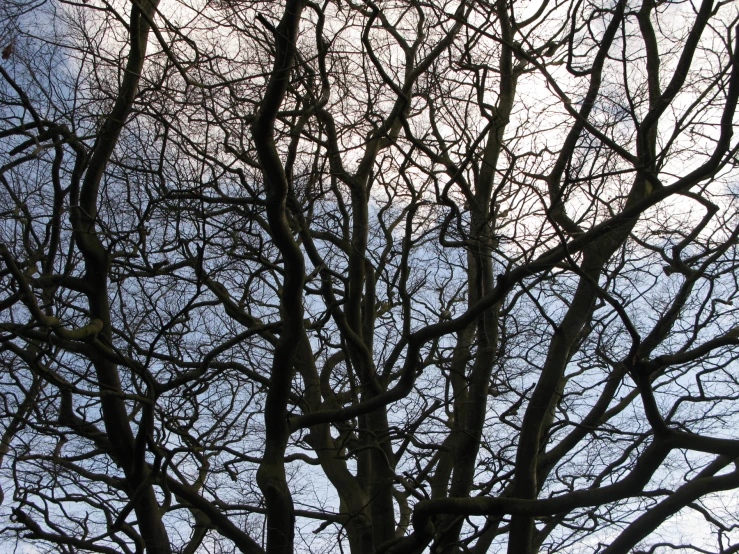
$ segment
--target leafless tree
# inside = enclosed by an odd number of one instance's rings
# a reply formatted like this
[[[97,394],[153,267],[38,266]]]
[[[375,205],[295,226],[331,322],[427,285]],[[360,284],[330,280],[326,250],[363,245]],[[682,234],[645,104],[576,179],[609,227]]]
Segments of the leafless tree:
[[[46,552],[157,553],[194,552],[509,553],[739,552],[739,435],[739,161],[734,130],[739,92],[739,9],[721,0],[454,0],[199,1],[183,0],[6,0],[0,8],[0,479],[3,491],[0,539]]]

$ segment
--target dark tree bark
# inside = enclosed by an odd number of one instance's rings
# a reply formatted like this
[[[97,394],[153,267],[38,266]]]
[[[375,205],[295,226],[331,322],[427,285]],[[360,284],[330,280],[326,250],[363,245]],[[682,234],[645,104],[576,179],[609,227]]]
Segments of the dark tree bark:
[[[734,134],[739,87],[739,15],[727,2],[575,1],[451,3],[340,1],[122,3],[15,0],[0,6],[0,508],[2,541],[51,552],[149,553],[238,551],[246,553],[349,552],[353,554],[595,552],[737,551],[737,514],[714,508],[739,488],[734,461],[738,459],[739,257],[738,144]],[[666,541],[677,526],[705,531],[691,539]]]

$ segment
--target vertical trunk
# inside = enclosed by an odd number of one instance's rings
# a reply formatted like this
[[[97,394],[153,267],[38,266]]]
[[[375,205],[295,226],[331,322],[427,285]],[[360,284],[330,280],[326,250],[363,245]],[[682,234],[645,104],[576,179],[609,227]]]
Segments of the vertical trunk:
[[[296,55],[296,44],[300,19],[304,4],[303,0],[288,0],[281,20],[274,33],[276,58],[264,96],[251,129],[264,179],[267,216],[272,239],[283,257],[284,278],[280,303],[280,313],[283,324],[280,336],[274,351],[269,385],[264,412],[266,436],[265,451],[257,475],[257,484],[264,495],[267,509],[267,553],[272,554],[291,554],[293,550],[295,517],[294,508],[285,473],[284,457],[289,435],[287,404],[299,346],[303,331],[302,289],[305,276],[305,266],[302,253],[294,238],[286,216],[286,202],[289,188],[288,179],[275,145],[274,128],[276,116],[285,95]]]
[[[596,287],[605,263],[624,241],[633,226],[632,222],[599,239],[585,249],[581,270],[584,275],[580,280],[569,309],[562,322],[557,328],[551,341],[545,364],[524,415],[514,470],[513,496],[526,499],[535,499],[541,486],[537,481],[537,469],[543,439],[559,399],[558,390],[567,365],[573,353],[573,349],[585,325],[589,321],[598,292]],[[614,14],[605,32],[592,66],[590,83],[580,110],[581,119],[574,124],[564,142],[562,150],[549,177],[552,219],[568,232],[580,232],[579,228],[566,217],[560,190],[560,181],[584,127],[583,121],[588,118],[600,89],[605,60],[624,16],[624,2],[618,2]],[[529,554],[533,547],[534,519],[530,517],[514,516],[511,521],[508,549],[509,554]],[[643,188],[636,182],[629,200],[635,200],[643,196]]]
[[[487,398],[498,345],[498,326],[499,304],[480,316],[475,324],[459,334],[452,367],[452,384],[454,392],[454,428],[450,436],[450,446],[453,451],[454,464],[448,496],[453,497],[466,497],[471,493],[487,408]],[[499,95],[494,117],[485,148],[471,208],[471,246],[468,252],[468,306],[472,306],[495,287],[493,264],[493,251],[497,242],[494,234],[495,214],[491,212],[491,204],[494,199],[495,179],[500,154],[515,95],[516,85],[512,51],[505,43],[501,50]],[[452,554],[459,551],[459,540],[464,520],[450,515],[443,517],[437,527],[443,530],[435,547],[435,552]],[[496,3],[496,11],[500,23],[502,36],[507,40],[511,40],[512,32],[505,1]],[[477,339],[474,361],[468,375],[466,365],[471,353],[473,332]],[[461,349],[467,350],[466,357]]]
[[[159,3],[155,0],[150,0],[132,8],[130,23],[130,51],[119,93],[111,112],[104,121],[94,147],[83,183],[79,190],[73,190],[71,217],[75,241],[85,260],[85,278],[89,286],[88,300],[91,318],[101,320],[104,324],[98,339],[108,345],[112,345],[112,333],[110,311],[108,300],[108,278],[109,258],[97,228],[97,207],[99,188],[106,168],[135,99],[144,63],[151,20]],[[148,482],[148,472],[144,460],[144,452],[135,451],[133,433],[129,424],[126,406],[122,400],[123,392],[117,366],[102,356],[94,356],[92,360],[102,395],[101,404],[104,425],[118,462],[125,472],[140,531],[148,552],[154,554],[170,554],[171,548],[152,486]]]
[[[369,197],[370,179],[368,175],[354,181],[351,192],[352,210],[352,248],[349,258],[349,283],[346,308],[346,316],[353,338],[347,341],[348,357],[355,367],[362,390],[362,400],[368,400],[384,392],[385,388],[378,375],[372,357],[372,351],[375,315],[375,294],[374,269],[366,257],[369,233]],[[369,503],[373,549],[395,537],[395,513],[393,501],[393,491],[395,462],[389,435],[389,429],[386,409],[383,407],[359,418],[359,437],[365,450],[359,454],[357,478],[365,489]]]

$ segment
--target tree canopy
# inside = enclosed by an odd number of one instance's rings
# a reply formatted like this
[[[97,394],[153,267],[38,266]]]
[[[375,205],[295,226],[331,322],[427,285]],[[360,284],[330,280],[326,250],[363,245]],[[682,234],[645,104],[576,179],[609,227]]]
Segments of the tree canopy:
[[[735,3],[717,0],[215,0],[6,0],[0,7],[0,372],[0,542],[42,552],[148,554],[342,552],[357,554],[739,552],[739,361],[739,141],[733,135],[739,91],[739,11]]]

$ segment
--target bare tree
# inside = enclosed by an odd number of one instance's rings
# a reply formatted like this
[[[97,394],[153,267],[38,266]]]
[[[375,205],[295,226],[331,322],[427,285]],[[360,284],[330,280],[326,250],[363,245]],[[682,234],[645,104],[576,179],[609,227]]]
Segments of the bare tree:
[[[739,531],[734,492],[739,488],[739,330],[735,301],[739,299],[739,143],[733,136],[739,92],[739,11],[726,1],[471,1],[365,0],[249,2],[11,0],[0,6],[0,258],[0,465],[2,540],[52,552],[434,553],[489,552],[738,552]]]

